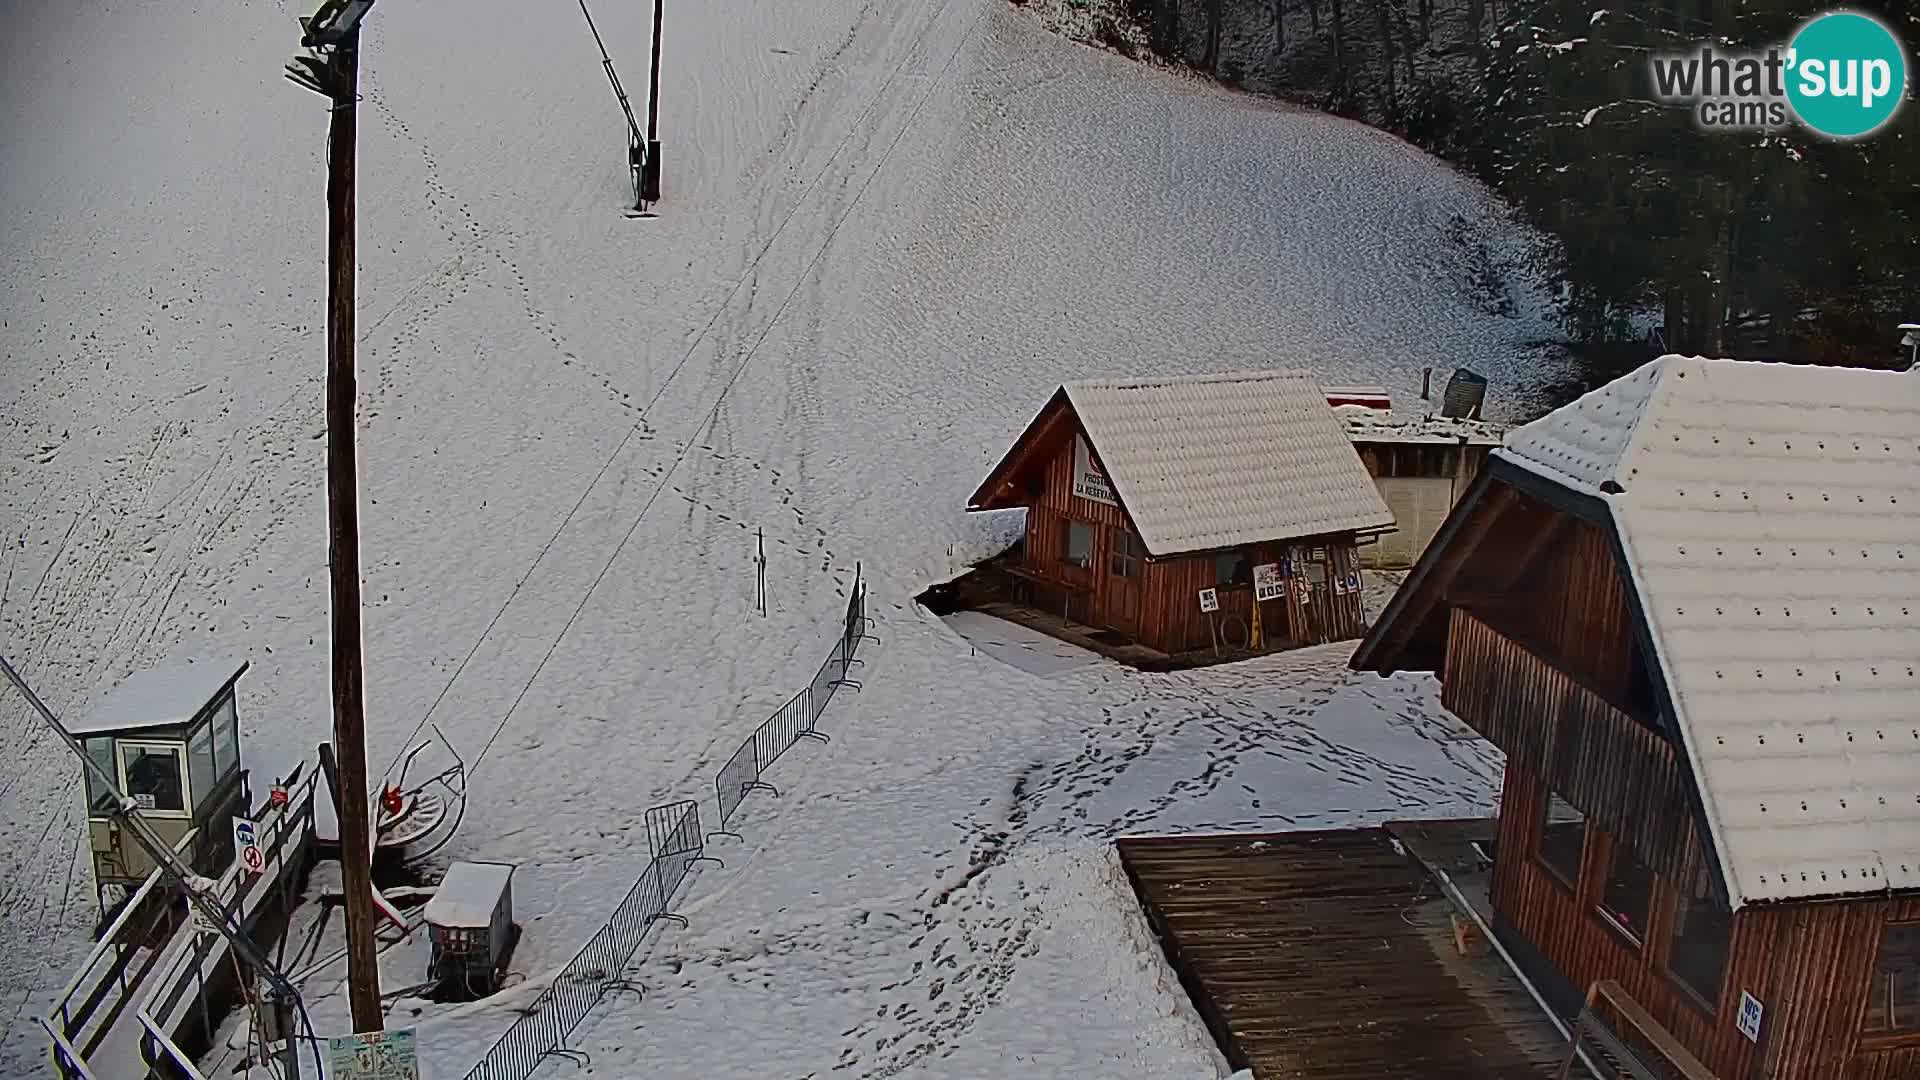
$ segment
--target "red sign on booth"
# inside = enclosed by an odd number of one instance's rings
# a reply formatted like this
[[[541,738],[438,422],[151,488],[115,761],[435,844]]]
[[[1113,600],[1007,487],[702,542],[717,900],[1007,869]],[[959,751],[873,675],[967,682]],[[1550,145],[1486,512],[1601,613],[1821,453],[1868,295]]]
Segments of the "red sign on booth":
[[[288,790],[283,785],[274,785],[270,790],[269,798],[270,806],[277,808],[285,807],[289,800]]]

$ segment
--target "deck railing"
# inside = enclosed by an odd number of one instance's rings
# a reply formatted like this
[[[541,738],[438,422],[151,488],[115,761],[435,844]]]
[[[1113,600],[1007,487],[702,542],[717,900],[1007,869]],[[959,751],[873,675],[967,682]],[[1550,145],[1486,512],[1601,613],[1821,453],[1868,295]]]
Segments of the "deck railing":
[[[123,996],[131,992],[159,957],[160,950],[148,948],[144,964],[129,980],[128,973],[143,947],[125,943],[129,940],[147,940],[169,913],[164,905],[147,906],[145,902],[166,874],[156,866],[124,904],[61,993],[48,1020],[62,1039],[84,1041],[83,1032],[115,986]],[[181,857],[197,837],[198,829],[190,829],[173,848],[174,855]],[[103,959],[113,958],[104,972],[97,971]]]
[[[211,895],[231,924],[246,933],[249,904],[259,889],[287,889],[286,868],[289,860],[302,858],[314,829],[314,793],[320,773],[317,769],[300,778],[298,772],[290,780],[289,799],[284,806],[270,810],[257,821],[256,835],[268,869],[258,875],[245,872],[236,853],[234,861],[216,882]],[[167,955],[158,971],[159,977],[138,1008],[159,1027],[147,1027],[140,1039],[142,1058],[152,1065],[170,1052],[154,1036],[156,1031],[178,1033],[187,1002],[199,1003],[203,1031],[210,1034],[215,1026],[204,992],[207,962],[225,947],[225,937],[215,932],[190,931],[169,941]]]
[[[1555,1080],[1570,1080],[1576,1058],[1584,1056],[1590,1065],[1604,1062],[1622,1080],[1719,1080],[1716,1076],[1613,980],[1602,980],[1592,984],[1569,1041],[1567,1052]]]

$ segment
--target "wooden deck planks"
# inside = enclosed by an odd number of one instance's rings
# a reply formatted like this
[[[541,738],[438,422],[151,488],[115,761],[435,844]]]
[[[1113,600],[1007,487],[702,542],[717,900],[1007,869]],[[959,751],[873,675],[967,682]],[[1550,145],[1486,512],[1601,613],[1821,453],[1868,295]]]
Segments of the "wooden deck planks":
[[[1453,947],[1447,899],[1414,860],[1395,851],[1385,829],[1278,834],[1124,839],[1116,842],[1123,864],[1199,1011],[1236,1067],[1251,1067],[1259,1080],[1531,1080],[1551,1076],[1564,1050],[1557,1033],[1497,957],[1461,957]]]

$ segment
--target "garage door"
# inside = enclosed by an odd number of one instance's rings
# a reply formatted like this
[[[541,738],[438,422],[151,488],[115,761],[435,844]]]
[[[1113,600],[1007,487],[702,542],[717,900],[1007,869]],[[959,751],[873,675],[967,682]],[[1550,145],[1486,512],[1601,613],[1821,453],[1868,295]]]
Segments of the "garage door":
[[[1363,566],[1378,569],[1403,569],[1412,566],[1447,516],[1451,505],[1452,483],[1450,478],[1420,477],[1375,478],[1378,489],[1395,518],[1396,530],[1381,536],[1377,543],[1361,549]]]

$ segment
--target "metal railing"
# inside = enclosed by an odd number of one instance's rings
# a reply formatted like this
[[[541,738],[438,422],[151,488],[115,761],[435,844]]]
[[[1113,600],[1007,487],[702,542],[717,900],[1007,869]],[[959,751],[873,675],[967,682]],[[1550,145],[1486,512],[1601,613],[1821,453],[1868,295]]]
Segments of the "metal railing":
[[[84,1041],[82,1033],[108,995],[115,990],[123,997],[131,992],[161,958],[164,950],[161,946],[132,944],[151,940],[171,915],[168,905],[146,903],[148,898],[164,879],[165,871],[157,865],[127,900],[63,990],[49,1019],[58,1021],[53,1025],[64,1039]],[[200,832],[193,827],[174,845],[173,854],[181,858]],[[143,965],[128,978],[128,969],[138,958]],[[104,973],[98,970],[102,961],[112,957]]]
[[[866,588],[858,565],[844,616],[841,633],[828,656],[809,683],[764,721],[724,764],[714,779],[720,825],[713,835],[738,836],[727,828],[749,791],[762,790],[778,795],[776,790],[761,777],[784,752],[803,738],[827,741],[828,737],[816,730],[817,722],[838,688],[845,686],[859,691],[861,683],[849,677],[851,666],[863,663],[855,655],[862,640],[879,640],[867,631]]]
[[[548,1056],[560,1056],[586,1064],[587,1054],[565,1044],[568,1037],[594,1006],[611,994],[627,990],[639,996],[642,987],[624,977],[625,969],[654,923],[664,920],[686,925],[686,919],[668,909],[694,863],[721,861],[707,855],[697,802],[680,801],[649,808],[643,815],[652,858],[608,920],[465,1075],[465,1080],[525,1080]],[[813,680],[756,729],[721,769],[716,779],[721,829],[711,835],[731,835],[724,829],[749,790],[773,788],[759,779],[767,767],[799,739],[826,739],[813,728],[838,687],[860,685],[848,676],[861,640],[879,640],[867,632],[866,589],[858,566],[838,639]]]
[[[246,934],[259,907],[274,892],[284,904],[290,882],[288,867],[303,860],[314,833],[314,801],[320,770],[306,773],[304,762],[285,782],[290,791],[286,805],[269,809],[256,820],[256,836],[265,860],[262,874],[248,873],[237,856],[212,887],[210,898],[219,906],[231,928]],[[201,1035],[211,1037],[216,1027],[205,989],[209,965],[219,963],[228,948],[226,937],[217,931],[195,927],[190,923],[187,932],[170,940],[153,986],[139,1004],[139,1011],[155,1021],[155,1026],[144,1025],[138,1043],[140,1055],[149,1066],[157,1065],[169,1052],[155,1037],[155,1032],[178,1032],[188,1007],[198,1007]]]
[[[645,819],[652,856],[646,868],[601,929],[573,957],[547,987],[466,1075],[467,1080],[524,1080],[550,1055],[586,1061],[584,1052],[566,1046],[567,1037],[595,1005],[611,994],[624,990],[640,994],[640,987],[623,976],[624,969],[654,923],[665,919],[685,925],[686,920],[668,908],[693,863],[703,860],[719,862],[705,855],[697,802],[681,801],[647,809]]]

